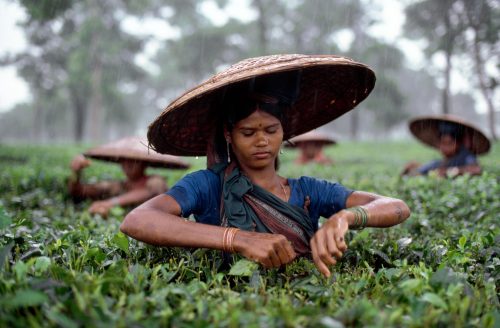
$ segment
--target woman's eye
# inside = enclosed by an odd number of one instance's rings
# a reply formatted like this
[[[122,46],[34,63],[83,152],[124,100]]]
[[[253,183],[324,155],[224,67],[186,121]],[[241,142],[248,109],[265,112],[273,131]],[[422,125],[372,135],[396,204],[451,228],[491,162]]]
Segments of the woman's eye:
[[[276,133],[278,129],[276,128],[271,128],[273,129],[269,129],[268,128],[267,133],[272,134]]]
[[[242,134],[246,137],[252,136],[253,135],[253,131],[243,131]]]

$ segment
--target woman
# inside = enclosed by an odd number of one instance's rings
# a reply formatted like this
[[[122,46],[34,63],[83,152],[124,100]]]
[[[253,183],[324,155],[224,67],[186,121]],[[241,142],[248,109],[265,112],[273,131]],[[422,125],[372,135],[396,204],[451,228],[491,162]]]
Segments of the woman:
[[[333,164],[332,160],[323,153],[323,148],[328,145],[335,145],[336,141],[326,134],[316,131],[311,131],[296,137],[290,140],[290,147],[295,147],[300,149],[300,153],[294,162],[297,164],[304,164],[313,163],[329,165]]]
[[[240,254],[269,268],[287,264],[299,256],[311,256],[319,271],[326,276],[330,275],[329,265],[333,265],[341,258],[347,247],[344,238],[349,228],[388,227],[404,221],[411,213],[405,203],[399,200],[361,191],[352,191],[339,184],[307,177],[288,179],[277,174],[279,150],[283,140],[308,131],[326,123],[350,110],[365,98],[373,88],[375,79],[372,71],[364,65],[345,58],[330,56],[276,55],[245,60],[218,74],[174,101],[149,127],[148,138],[157,151],[181,155],[207,155],[208,169],[192,173],[183,178],[167,193],[151,199],[130,212],[121,224],[121,231],[134,238],[153,245],[212,248]],[[330,219],[318,229],[319,215]],[[184,220],[193,213],[196,222]]]
[[[449,114],[438,116],[428,116],[416,118],[409,122],[409,126],[410,130],[414,136],[424,143],[438,149],[442,155],[442,159],[432,161],[421,166],[418,162],[411,162],[406,165],[401,175],[427,175],[433,170],[440,176],[455,176],[464,174],[477,175],[481,174],[482,170],[477,160],[476,155],[487,153],[490,147],[490,141],[478,128],[464,121],[458,117]]]
[[[106,216],[111,208],[118,206],[137,205],[152,197],[165,192],[168,188],[163,177],[156,175],[149,176],[145,173],[147,166],[183,169],[190,167],[187,163],[174,156],[158,154],[147,149],[146,142],[137,137],[127,137],[92,149],[83,154],[75,156],[70,165],[73,175],[68,184],[69,192],[75,201],[79,201],[88,198],[95,200],[88,209],[90,213]],[[92,163],[87,157],[119,163],[127,179],[123,181],[106,181],[90,184],[81,183],[81,171]]]

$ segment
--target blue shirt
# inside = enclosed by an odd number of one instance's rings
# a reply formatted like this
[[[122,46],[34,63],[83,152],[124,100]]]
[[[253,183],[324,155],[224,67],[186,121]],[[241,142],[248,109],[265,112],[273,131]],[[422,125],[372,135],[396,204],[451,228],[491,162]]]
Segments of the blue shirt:
[[[211,170],[204,169],[187,175],[177,182],[166,194],[174,198],[181,207],[182,217],[188,217],[193,214],[197,222],[215,225],[220,225],[220,207],[222,187],[219,176]],[[307,177],[301,177],[298,179],[287,179],[291,192],[288,203],[303,208],[306,196],[310,197],[310,204],[308,208],[310,218],[314,227],[318,228],[318,221],[320,216],[327,218],[346,207],[346,201],[348,197],[353,191],[338,183],[333,183],[323,180]]]
[[[461,148],[457,154],[451,158],[447,160],[435,160],[423,165],[417,169],[420,174],[427,174],[431,171],[437,169],[441,167],[457,167],[477,164],[476,156],[472,153],[465,147],[461,147]]]

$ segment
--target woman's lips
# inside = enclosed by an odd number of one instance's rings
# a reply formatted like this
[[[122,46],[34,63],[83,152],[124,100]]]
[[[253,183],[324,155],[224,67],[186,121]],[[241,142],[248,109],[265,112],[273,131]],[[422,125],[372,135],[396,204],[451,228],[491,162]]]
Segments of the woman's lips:
[[[258,159],[265,159],[271,156],[271,153],[269,152],[257,152],[253,154],[254,157]]]

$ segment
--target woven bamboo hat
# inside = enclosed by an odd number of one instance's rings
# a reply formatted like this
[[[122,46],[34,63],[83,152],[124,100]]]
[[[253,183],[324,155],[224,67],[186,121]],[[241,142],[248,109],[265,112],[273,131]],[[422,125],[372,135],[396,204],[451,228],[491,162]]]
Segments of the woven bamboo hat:
[[[316,131],[313,130],[306,133],[293,138],[290,141],[290,145],[286,146],[289,147],[293,148],[301,145],[307,142],[313,142],[322,144],[324,146],[331,145],[335,145],[336,141],[327,134],[322,132]]]
[[[171,103],[149,126],[148,137],[151,146],[160,153],[189,156],[206,156],[207,144],[211,142],[217,120],[221,118],[221,114],[213,105],[222,97],[229,88],[239,84],[270,78],[280,73],[296,71],[300,73],[299,93],[286,117],[285,140],[304,133],[332,121],[355,107],[369,95],[375,84],[375,74],[369,67],[351,59],[332,55],[315,55],[285,54],[251,58],[239,62],[183,94]]]
[[[490,148],[490,140],[482,133],[480,129],[459,117],[447,114],[448,115],[425,116],[412,119],[409,123],[409,128],[413,135],[425,144],[435,148],[439,148],[440,132],[440,126],[443,126],[443,123],[458,129],[463,133],[465,146],[473,153],[477,155],[487,153]]]
[[[127,137],[122,139],[92,148],[83,154],[86,156],[100,160],[115,162],[119,162],[126,159],[140,161],[144,162],[147,166],[168,168],[175,169],[187,169],[190,165],[179,157],[170,155],[160,154],[147,147],[147,140],[139,137]]]

